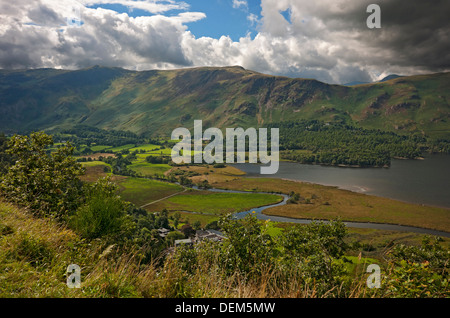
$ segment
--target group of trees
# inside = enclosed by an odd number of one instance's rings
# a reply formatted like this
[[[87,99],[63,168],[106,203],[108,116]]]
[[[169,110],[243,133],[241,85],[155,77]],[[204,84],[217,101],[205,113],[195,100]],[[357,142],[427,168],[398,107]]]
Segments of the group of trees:
[[[112,173],[117,175],[132,176],[132,177],[137,176],[137,173],[133,170],[128,168],[128,166],[132,164],[132,161],[136,159],[136,152],[129,153],[125,155],[126,152],[118,152],[120,153],[116,153],[114,157],[104,157],[103,156],[102,161],[110,165],[111,165]]]
[[[8,139],[5,135],[4,133],[0,133],[0,175],[7,173],[8,169],[8,167],[12,165],[14,161],[14,157],[11,154],[7,153],[8,143]]]
[[[280,149],[282,158],[305,163],[311,163],[335,165],[341,164],[345,165],[378,166],[390,165],[390,160],[395,157],[412,158],[420,157],[424,150],[443,151],[448,151],[448,142],[443,141],[435,142],[429,140],[422,136],[402,136],[391,132],[363,129],[340,123],[326,123],[315,120],[302,120],[298,121],[275,123],[269,124],[267,128],[276,127],[280,128]],[[306,150],[304,153],[294,150]]]
[[[67,141],[76,146],[79,145],[86,145],[89,147],[93,144],[102,145],[106,145],[114,147],[122,146],[128,144],[142,144],[148,142],[156,143],[159,141],[153,140],[149,140],[143,137],[128,131],[108,130],[101,129],[85,125],[76,125],[76,126],[54,133],[53,136],[55,142],[65,142]]]
[[[3,197],[22,206],[29,208],[35,214],[42,217],[52,217],[68,225],[88,239],[102,238],[123,241],[132,241],[140,237],[142,228],[137,215],[145,215],[150,219],[145,210],[141,211],[128,202],[123,201],[118,194],[118,187],[109,177],[100,179],[93,183],[82,182],[79,177],[84,173],[84,169],[72,156],[74,148],[68,143],[64,146],[49,154],[46,149],[53,144],[52,137],[42,132],[29,134],[31,136],[13,136],[7,143],[6,154],[15,158],[14,163],[2,164],[2,169],[8,171],[0,177],[0,192]],[[126,158],[119,156],[117,162],[125,162]],[[159,221],[158,225],[168,226],[168,222]]]
[[[59,148],[54,152],[48,155],[46,148],[53,144],[52,137],[42,132],[38,132],[25,136],[14,135],[9,141],[6,153],[15,158],[15,163],[9,166],[7,173],[1,177],[0,189],[5,197],[12,201],[24,205],[41,214],[62,217],[67,215],[81,204],[84,197],[83,193],[84,189],[79,177],[85,172],[81,165],[72,157],[73,147],[69,144],[64,147]]]
[[[151,155],[146,157],[146,161],[149,163],[156,164],[173,164],[172,160],[170,156],[161,156],[163,155],[157,156]]]

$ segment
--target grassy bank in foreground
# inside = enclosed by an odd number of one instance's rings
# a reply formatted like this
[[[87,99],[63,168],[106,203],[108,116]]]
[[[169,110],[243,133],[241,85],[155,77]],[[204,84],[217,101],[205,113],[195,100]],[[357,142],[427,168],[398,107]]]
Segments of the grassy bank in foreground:
[[[196,249],[177,248],[174,254],[168,254],[161,264],[140,262],[139,251],[116,244],[110,245],[101,239],[87,241],[81,238],[79,234],[50,218],[37,218],[27,211],[5,202],[0,198],[0,291],[0,297],[51,298],[133,298],[138,297],[161,298],[295,298],[340,297],[356,298],[373,297],[448,297],[448,282],[442,278],[447,274],[430,267],[436,260],[432,258],[443,253],[439,248],[429,256],[427,250],[418,249],[420,257],[425,257],[426,262],[414,261],[387,263],[381,258],[345,254],[341,257],[331,259],[332,272],[314,272],[314,267],[307,265],[311,262],[324,268],[320,260],[329,254],[312,254],[300,268],[295,268],[300,262],[294,258],[292,266],[278,267],[271,263],[272,258],[254,257],[260,252],[266,251],[274,255],[288,252],[289,241],[278,242],[284,246],[280,250],[273,240],[264,234],[266,227],[264,223],[259,225],[249,220],[242,224],[230,224],[230,234],[233,238],[226,246],[237,249],[241,244],[251,244],[251,249],[240,249],[231,254],[221,250],[218,244],[202,244]],[[311,228],[312,232],[308,232],[308,226],[302,226],[307,232],[297,229],[292,239],[314,236],[298,245],[316,249],[315,230],[324,231],[322,239],[328,239],[326,246],[339,246],[332,228],[325,227]],[[382,269],[381,289],[368,289],[366,283],[367,274],[364,268],[373,263],[380,264]],[[69,263],[81,266],[81,288],[70,289],[66,284],[66,270]],[[236,258],[236,265],[251,263],[247,274],[231,269],[231,274],[223,263],[232,261],[222,257]],[[332,274],[339,275],[330,281],[325,278]],[[409,253],[408,248],[400,247],[399,252]],[[310,276],[315,277],[317,284],[308,281]],[[289,263],[289,259],[280,258],[280,261]],[[280,236],[281,232],[277,230],[275,235]],[[408,274],[408,282],[403,280]],[[262,241],[273,243],[265,245]],[[267,230],[274,229],[272,224]],[[255,231],[259,227],[263,232]]]
[[[168,257],[161,268],[153,264],[139,265],[137,254],[133,250],[106,244],[102,240],[86,241],[73,231],[49,218],[36,218],[27,211],[5,202],[0,199],[0,282],[0,298],[9,297],[41,298],[46,297],[58,298],[145,297],[163,298],[168,297],[230,297],[234,298],[247,297],[314,297],[314,290],[310,287],[302,287],[293,282],[292,286],[272,286],[268,288],[265,284],[272,278],[266,275],[259,281],[249,281],[239,275],[228,277],[222,275],[217,264],[209,263],[198,264],[200,270],[193,274],[187,273],[179,259]],[[78,264],[81,268],[81,289],[69,289],[66,284],[66,269],[69,264]],[[349,258],[351,263],[347,263],[347,268],[353,272],[361,272],[366,259]],[[364,297],[364,289],[363,284],[355,284],[355,297]]]

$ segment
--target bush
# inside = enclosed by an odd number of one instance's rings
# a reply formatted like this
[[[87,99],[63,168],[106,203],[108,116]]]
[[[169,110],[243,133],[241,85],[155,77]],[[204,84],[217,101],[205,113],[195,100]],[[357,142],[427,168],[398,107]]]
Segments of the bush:
[[[389,296],[402,297],[450,297],[450,251],[439,243],[443,240],[437,237],[432,241],[429,236],[425,236],[421,246],[408,246],[401,244],[395,246],[388,255],[389,259],[388,272],[385,278],[382,282],[382,292]]]
[[[274,243],[271,236],[267,232],[268,223],[261,224],[254,216],[248,215],[242,220],[222,219],[220,225],[227,238],[223,244],[220,255],[220,260],[228,274],[239,272],[250,278],[259,276],[266,267],[273,265],[272,262],[277,251],[274,247]]]
[[[70,222],[75,229],[85,238],[92,239],[107,236],[114,238],[124,238],[131,234],[133,227],[133,223],[130,216],[126,213],[127,205],[120,197],[116,195],[117,186],[111,182],[109,178],[103,178],[98,180],[95,184],[89,186],[86,203],[77,210],[74,216],[72,216]]]

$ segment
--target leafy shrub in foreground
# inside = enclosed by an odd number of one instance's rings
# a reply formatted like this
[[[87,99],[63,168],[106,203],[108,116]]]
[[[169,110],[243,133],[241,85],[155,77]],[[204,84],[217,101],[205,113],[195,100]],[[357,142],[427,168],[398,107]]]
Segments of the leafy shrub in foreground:
[[[127,204],[116,194],[117,186],[107,178],[102,178],[92,185],[87,185],[89,187],[86,203],[79,208],[71,218],[70,222],[75,229],[85,238],[92,239],[107,236],[118,238],[119,237],[123,238],[128,236],[132,233],[134,225],[130,217],[127,213]]]

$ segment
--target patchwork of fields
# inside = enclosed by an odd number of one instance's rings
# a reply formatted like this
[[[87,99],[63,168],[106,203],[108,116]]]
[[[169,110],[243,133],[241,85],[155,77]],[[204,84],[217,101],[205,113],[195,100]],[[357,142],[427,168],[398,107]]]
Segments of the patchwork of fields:
[[[172,166],[168,164],[151,163],[145,159],[149,156],[170,156],[171,149],[150,144],[137,146],[131,145],[107,149],[114,153],[126,150],[137,153],[129,168],[137,173],[138,177],[121,176],[113,175],[119,187],[121,196],[139,207],[143,207],[149,212],[158,212],[166,209],[170,214],[180,213],[185,220],[193,222],[198,221],[204,226],[218,220],[220,216],[274,203],[281,201],[281,196],[275,194],[251,193],[252,192],[266,192],[290,194],[298,194],[298,201],[264,210],[265,214],[298,218],[325,219],[334,219],[339,218],[350,221],[400,224],[446,231],[450,229],[447,209],[411,204],[389,199],[362,194],[321,185],[270,178],[249,178],[241,171],[231,166],[217,168],[211,165],[198,165]],[[223,189],[249,191],[249,193],[219,193],[206,190],[198,190],[165,180],[154,180],[155,176],[166,177],[172,173],[187,176],[194,185],[205,182],[210,186]],[[108,164],[94,159],[94,154],[92,161],[82,163],[87,169],[85,180],[94,181],[96,178],[110,174],[105,168]]]

